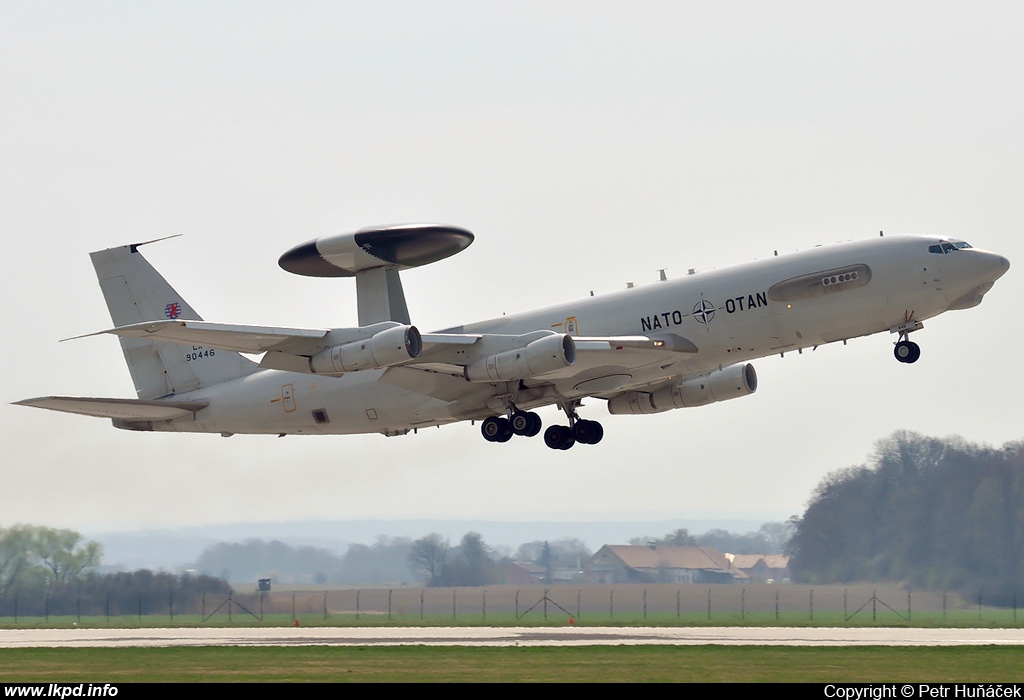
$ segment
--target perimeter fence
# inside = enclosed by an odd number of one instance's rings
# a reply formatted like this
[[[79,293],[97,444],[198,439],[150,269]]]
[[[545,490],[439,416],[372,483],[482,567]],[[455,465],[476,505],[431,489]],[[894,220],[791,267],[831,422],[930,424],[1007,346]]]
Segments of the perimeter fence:
[[[651,625],[702,624],[800,625],[1018,626],[1018,607],[986,606],[983,592],[974,600],[965,600],[952,593],[909,590],[897,586],[709,585],[636,584],[568,586],[503,586],[468,588],[388,588],[308,589],[267,592],[216,592],[176,601],[173,596],[138,595],[100,598],[28,596],[0,597],[0,626],[39,625],[222,625],[226,624],[323,625],[505,625],[518,624]]]

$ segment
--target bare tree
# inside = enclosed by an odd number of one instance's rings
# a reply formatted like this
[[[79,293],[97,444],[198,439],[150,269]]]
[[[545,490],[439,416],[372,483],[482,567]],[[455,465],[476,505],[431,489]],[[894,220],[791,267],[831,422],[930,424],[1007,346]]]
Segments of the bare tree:
[[[411,550],[408,556],[408,560],[417,573],[426,572],[429,576],[428,585],[437,585],[441,578],[445,564],[445,560],[449,546],[448,540],[437,533],[433,533],[412,542]]]

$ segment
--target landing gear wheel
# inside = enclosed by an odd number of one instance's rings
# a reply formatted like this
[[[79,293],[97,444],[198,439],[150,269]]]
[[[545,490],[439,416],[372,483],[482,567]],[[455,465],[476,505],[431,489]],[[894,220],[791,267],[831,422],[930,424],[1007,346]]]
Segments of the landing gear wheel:
[[[896,343],[894,350],[894,355],[899,362],[903,363],[915,363],[919,358],[921,353],[919,345],[909,340],[904,340]]]
[[[575,441],[584,444],[596,444],[603,438],[603,428],[599,422],[587,420],[578,420],[572,428],[572,433]]]
[[[512,431],[515,435],[525,435],[530,424],[528,414],[524,412],[518,411],[511,416],[510,423]]]
[[[576,442],[571,430],[566,426],[559,426],[551,426],[545,431],[544,438],[545,443],[549,448],[561,450],[565,450],[571,448]]]
[[[540,433],[542,426],[542,420],[539,415],[533,412],[526,413],[528,424],[526,431],[522,434],[527,437],[533,437]]]
[[[483,421],[481,427],[481,432],[486,441],[493,442],[506,442],[512,437],[512,430],[507,419],[495,416],[491,416]]]

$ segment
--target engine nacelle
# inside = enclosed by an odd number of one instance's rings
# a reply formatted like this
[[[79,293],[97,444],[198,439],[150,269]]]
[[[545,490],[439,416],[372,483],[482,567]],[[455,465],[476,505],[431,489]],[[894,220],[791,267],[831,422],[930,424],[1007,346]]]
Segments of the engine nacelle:
[[[477,360],[465,366],[464,375],[467,380],[478,382],[512,381],[540,375],[570,366],[574,364],[576,347],[572,337],[567,334],[552,334],[531,342],[524,347],[492,354]]]
[[[657,413],[677,408],[701,406],[752,394],[757,389],[757,376],[752,364],[742,364],[733,366],[712,373],[708,376],[691,379],[649,393],[632,391],[612,397],[608,402],[608,409],[611,414],[632,415],[643,415]]]
[[[400,325],[380,331],[368,338],[333,346],[311,357],[309,361],[310,372],[321,374],[336,374],[371,369],[380,369],[405,362],[419,356],[422,350],[422,340],[418,329],[411,325]]]

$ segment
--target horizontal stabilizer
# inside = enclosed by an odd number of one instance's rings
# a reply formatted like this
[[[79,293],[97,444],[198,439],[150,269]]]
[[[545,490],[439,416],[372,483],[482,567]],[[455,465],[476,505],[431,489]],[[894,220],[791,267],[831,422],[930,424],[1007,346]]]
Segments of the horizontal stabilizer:
[[[204,402],[164,401],[108,398],[61,397],[50,396],[18,401],[16,405],[32,406],[51,410],[91,416],[132,421],[157,421],[170,420],[194,414],[208,405]]]

